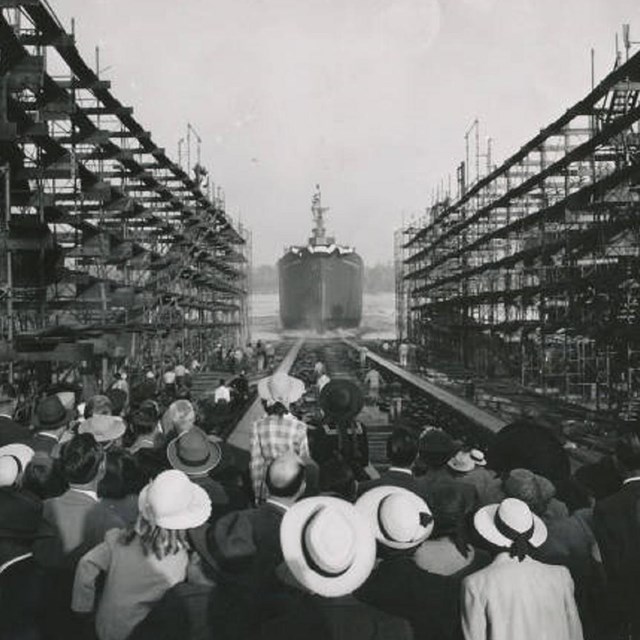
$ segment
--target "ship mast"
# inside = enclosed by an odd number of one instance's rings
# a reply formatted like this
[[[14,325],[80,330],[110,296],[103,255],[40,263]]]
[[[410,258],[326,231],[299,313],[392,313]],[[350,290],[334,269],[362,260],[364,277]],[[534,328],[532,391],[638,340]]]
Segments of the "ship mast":
[[[321,206],[321,194],[320,187],[317,183],[316,190],[312,198],[312,205],[311,209],[313,214],[314,226],[310,240],[310,244],[313,246],[318,246],[327,245],[328,241],[326,235],[326,230],[324,224],[324,213],[330,208]]]

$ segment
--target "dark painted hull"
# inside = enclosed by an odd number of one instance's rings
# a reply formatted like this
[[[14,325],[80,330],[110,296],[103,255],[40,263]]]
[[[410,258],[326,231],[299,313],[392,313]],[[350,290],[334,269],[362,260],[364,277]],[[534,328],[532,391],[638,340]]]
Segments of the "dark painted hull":
[[[280,307],[280,315],[283,329],[311,329],[321,331],[329,329],[359,327],[362,315],[363,275],[363,261],[355,252],[341,253],[337,250],[330,253],[312,253],[304,247],[284,255],[278,262]]]

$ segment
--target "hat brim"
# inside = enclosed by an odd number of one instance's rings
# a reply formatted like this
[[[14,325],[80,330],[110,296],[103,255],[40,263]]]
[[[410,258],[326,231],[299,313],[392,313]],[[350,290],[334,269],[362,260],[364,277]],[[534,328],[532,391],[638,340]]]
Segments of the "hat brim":
[[[91,426],[91,418],[88,419],[81,423],[78,429],[78,434],[87,433],[92,434],[97,442],[100,443],[110,442],[118,439],[122,437],[126,431],[126,425],[122,419],[112,416],[111,427],[107,430],[96,432]]]
[[[209,542],[208,542],[210,535],[212,538],[214,534],[213,527],[216,525],[206,523],[190,529],[188,535],[190,542],[203,561],[216,573],[221,573],[221,569],[219,563],[210,551]]]
[[[259,397],[263,400],[270,401],[282,401],[286,406],[299,400],[304,395],[305,389],[305,385],[303,381],[297,378],[287,375],[289,387],[286,398],[273,398],[269,384],[271,377],[262,378],[258,381],[257,388]]]
[[[475,463],[471,459],[467,460],[464,464],[460,464],[454,459],[456,458],[452,458],[447,462],[447,466],[452,470],[459,473],[467,473],[471,471],[475,468]]]
[[[75,416],[75,410],[69,410],[65,409],[65,415],[59,420],[55,422],[51,423],[42,423],[36,413],[32,419],[32,426],[35,430],[40,431],[53,430],[67,424],[73,420]]]
[[[14,456],[19,460],[23,471],[35,455],[35,453],[33,449],[27,445],[18,443],[13,443],[0,447],[0,456]]]
[[[184,530],[199,527],[207,521],[211,513],[211,504],[210,499],[205,490],[191,482],[191,488],[192,492],[189,501],[185,505],[183,511],[178,514],[158,519],[154,519],[152,523],[160,527],[170,530]],[[149,511],[147,501],[147,497],[150,483],[140,491],[138,502],[139,510],[143,517],[149,520]]]
[[[338,597],[352,593],[364,583],[374,567],[376,555],[376,543],[369,524],[351,504],[338,498],[318,496],[301,500],[288,510],[282,521],[280,529],[280,538],[283,555],[289,569],[298,582],[309,591],[325,597]],[[354,525],[356,545],[354,561],[345,572],[337,576],[328,577],[315,571],[306,560],[302,541],[304,528],[310,517],[323,507],[328,507],[339,510]]]
[[[359,386],[350,380],[335,379],[323,386],[318,402],[325,415],[329,417],[335,418],[339,417],[349,419],[354,417],[359,414],[364,405],[364,396]],[[349,389],[350,397],[349,407],[337,409],[331,406],[330,401],[330,394],[338,387],[344,387]]]
[[[497,528],[495,524],[495,519],[496,513],[500,505],[498,504],[492,504],[481,508],[476,513],[474,517],[474,526],[478,533],[486,540],[495,546],[501,548],[508,548],[512,546],[513,541],[501,533]],[[534,525],[534,530],[529,543],[535,548],[539,547],[544,543],[547,538],[547,528],[543,521],[536,515],[532,513]]]
[[[220,463],[222,456],[221,447],[217,444],[207,439],[208,454],[205,462],[199,465],[191,465],[187,464],[180,459],[177,449],[177,440],[185,434],[183,434],[171,440],[167,448],[167,457],[172,467],[183,472],[188,475],[198,475],[206,473],[216,468]]]
[[[421,527],[421,535],[414,540],[403,542],[394,541],[386,537],[380,528],[378,514],[380,503],[389,496],[396,494],[402,494],[415,502],[418,511],[426,511],[431,515],[431,510],[425,501],[414,493],[406,489],[389,485],[385,485],[372,488],[364,493],[357,501],[355,506],[373,530],[376,539],[385,546],[393,549],[402,550],[410,549],[421,544],[431,535],[434,527],[433,519],[426,527]]]

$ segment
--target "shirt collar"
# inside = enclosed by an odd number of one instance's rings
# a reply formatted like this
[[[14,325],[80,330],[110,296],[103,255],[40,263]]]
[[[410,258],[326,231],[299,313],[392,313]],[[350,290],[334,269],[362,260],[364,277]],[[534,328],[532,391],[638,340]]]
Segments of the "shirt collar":
[[[413,476],[413,473],[411,469],[391,466],[388,470],[389,471],[399,472],[407,474]]]
[[[628,478],[627,478],[623,481],[623,485],[636,481],[640,481],[640,476],[633,476]]]
[[[59,439],[57,435],[43,431],[39,431],[37,435],[48,438],[53,439],[58,443]]]
[[[97,494],[97,492],[92,490],[85,490],[73,487],[70,487],[70,490],[79,493],[86,495],[93,499],[96,502],[100,501],[99,500]]]
[[[6,562],[0,566],[0,575],[8,568],[13,565],[21,561],[33,556],[33,552],[31,552],[18,556]]]

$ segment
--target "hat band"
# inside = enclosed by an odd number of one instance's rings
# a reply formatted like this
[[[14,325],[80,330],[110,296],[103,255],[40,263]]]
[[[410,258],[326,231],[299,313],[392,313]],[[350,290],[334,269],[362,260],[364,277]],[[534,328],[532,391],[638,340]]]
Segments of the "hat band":
[[[193,467],[200,466],[206,463],[210,458],[210,453],[208,452],[203,458],[199,458],[195,459],[194,458],[190,459],[183,457],[179,451],[177,451],[177,456],[181,462],[187,466]]]
[[[509,551],[511,557],[518,557],[519,562],[523,560],[525,556],[529,554],[531,550],[530,540],[533,535],[535,527],[535,522],[533,522],[530,528],[523,532],[519,532],[508,525],[501,517],[497,510],[493,521],[497,530],[504,536],[512,541]]]
[[[385,526],[381,517],[380,513],[380,509],[378,509],[377,519],[380,530],[384,537],[393,542],[400,543],[405,543],[412,542],[412,540],[401,540],[393,536],[388,530]],[[425,528],[433,521],[432,515],[427,512],[421,512],[417,515],[419,515],[419,523],[420,527]]]
[[[349,571],[350,567],[348,567],[341,571],[337,572],[330,572],[325,570],[318,565],[313,558],[306,544],[306,534],[309,526],[314,519],[312,516],[305,524],[301,533],[301,545],[304,558],[309,568],[321,576],[327,578],[338,578],[345,574]]]

